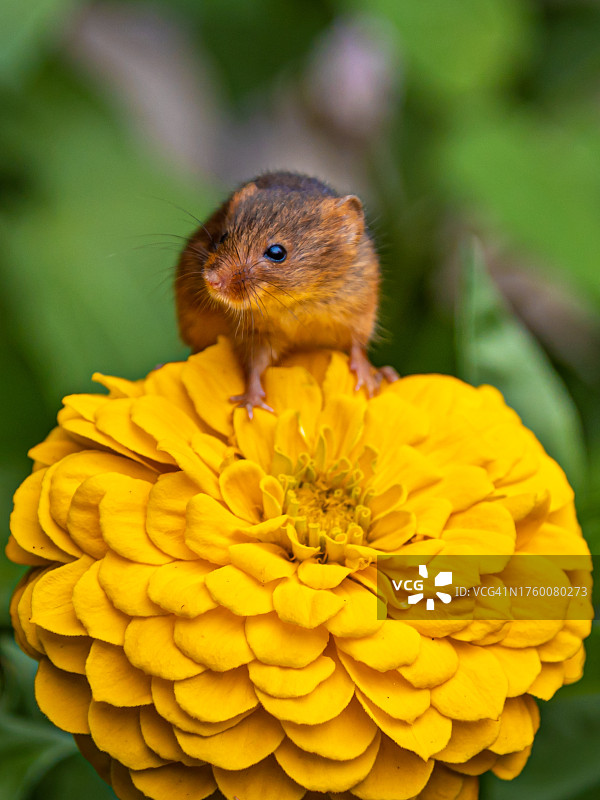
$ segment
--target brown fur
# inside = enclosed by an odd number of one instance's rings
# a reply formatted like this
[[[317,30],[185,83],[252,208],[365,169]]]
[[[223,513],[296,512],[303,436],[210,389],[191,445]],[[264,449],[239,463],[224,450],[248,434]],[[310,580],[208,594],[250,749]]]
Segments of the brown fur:
[[[379,263],[365,224],[361,201],[353,195],[341,197],[316,179],[290,173],[267,173],[239,188],[190,238],[179,260],[176,281],[177,310],[181,337],[196,352],[215,342],[218,334],[230,335],[245,367],[249,386],[253,381],[260,396],[260,372],[290,350],[332,348],[364,353],[374,331],[378,303]],[[281,244],[287,251],[287,258],[281,263],[270,262],[263,253],[272,244]],[[260,404],[249,400],[248,406]]]

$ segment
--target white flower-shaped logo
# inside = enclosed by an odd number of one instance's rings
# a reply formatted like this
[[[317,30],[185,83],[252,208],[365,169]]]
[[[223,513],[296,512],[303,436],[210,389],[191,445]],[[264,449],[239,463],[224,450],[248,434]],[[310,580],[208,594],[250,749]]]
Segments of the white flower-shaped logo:
[[[435,576],[434,583],[435,586],[446,586],[452,583],[452,571],[444,571],[439,573]],[[419,602],[423,599],[423,592],[409,595],[407,599],[409,604],[413,605]],[[451,595],[447,593],[438,591],[436,595],[444,604],[448,604],[451,600]],[[426,565],[419,565],[419,574],[424,579],[428,579],[428,570]],[[426,609],[429,611],[433,610],[435,602],[433,598],[426,599]]]

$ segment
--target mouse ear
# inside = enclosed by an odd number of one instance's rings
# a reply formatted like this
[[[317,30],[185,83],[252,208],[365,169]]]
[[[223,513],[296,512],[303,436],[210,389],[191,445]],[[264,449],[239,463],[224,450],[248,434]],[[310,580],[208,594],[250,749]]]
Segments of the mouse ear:
[[[365,225],[363,206],[359,198],[354,195],[347,195],[336,199],[335,207],[345,223],[352,242],[356,243],[364,233]]]
[[[231,196],[231,200],[229,206],[229,212],[234,211],[241,203],[255,195],[258,191],[258,188],[254,182],[251,182],[246,184],[238,190]]]

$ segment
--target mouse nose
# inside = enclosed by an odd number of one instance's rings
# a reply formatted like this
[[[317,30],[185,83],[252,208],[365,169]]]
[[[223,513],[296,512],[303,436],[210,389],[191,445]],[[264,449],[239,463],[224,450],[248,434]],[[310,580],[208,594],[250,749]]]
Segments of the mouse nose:
[[[223,281],[216,271],[212,270],[205,271],[204,277],[207,284],[213,289],[217,291],[221,289],[223,285]]]

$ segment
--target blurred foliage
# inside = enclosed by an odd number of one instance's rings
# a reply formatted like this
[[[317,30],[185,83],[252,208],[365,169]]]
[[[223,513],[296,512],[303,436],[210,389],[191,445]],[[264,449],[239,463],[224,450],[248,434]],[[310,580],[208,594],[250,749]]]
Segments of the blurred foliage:
[[[402,373],[437,371],[495,384],[563,466],[576,487],[581,525],[595,552],[600,552],[600,339],[598,317],[600,306],[600,6],[594,2],[549,0],[289,0],[168,0],[84,3],[73,0],[2,0],[0,7],[0,237],[0,326],[1,410],[0,517],[5,540],[12,493],[29,469],[25,451],[48,433],[64,394],[91,389],[90,376],[95,370],[136,378],[158,363],[185,355],[176,335],[170,278],[181,240],[235,183],[256,172],[250,123],[254,114],[271,134],[292,106],[315,134],[312,148],[345,154],[348,174],[359,172],[383,262],[382,336],[372,352],[375,363],[393,363]],[[225,149],[203,167],[183,168],[121,93],[137,67],[133,61],[116,75],[86,54],[94,40],[82,36],[104,11],[127,20],[140,13],[184,31],[191,50],[207,66],[215,107],[216,140]],[[6,602],[22,570],[0,560],[3,690],[0,714],[0,789],[3,796],[20,799],[84,796],[100,800],[113,796],[76,752],[71,739],[52,728],[34,707],[32,683],[35,666],[11,643]],[[490,777],[483,781],[482,797],[492,800],[589,800],[600,792],[597,752],[600,742],[600,637],[594,629],[584,679],[543,706],[542,725],[529,763],[521,776],[509,785]],[[333,29],[366,16],[378,32],[395,87],[367,142],[335,119],[337,99],[310,106],[307,74]],[[250,159],[233,181],[226,167],[236,141]],[[266,153],[259,169],[280,166],[281,150]],[[157,116],[171,113],[165,94],[156,96]],[[351,97],[357,62],[349,60],[348,74]],[[199,90],[196,100],[201,108],[209,94]],[[130,41],[147,36],[143,24]]]

